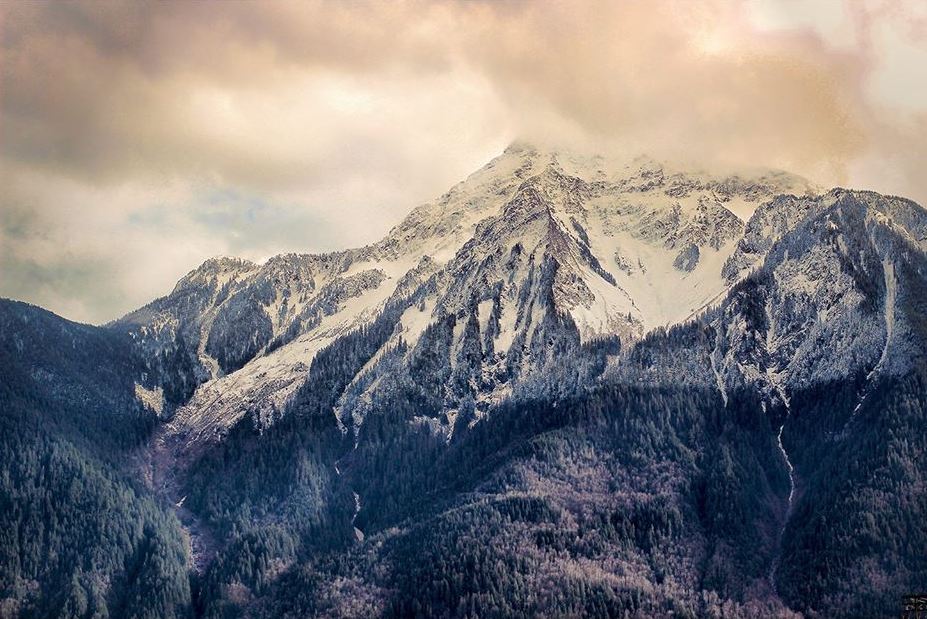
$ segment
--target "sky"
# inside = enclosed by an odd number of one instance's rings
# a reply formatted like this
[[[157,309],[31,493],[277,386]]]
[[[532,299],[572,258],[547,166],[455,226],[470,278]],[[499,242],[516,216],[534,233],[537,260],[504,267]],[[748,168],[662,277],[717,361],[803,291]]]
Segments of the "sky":
[[[0,2],[0,295],[40,305],[73,320],[102,324],[169,291],[181,276],[211,256],[232,255],[260,261],[280,252],[318,252],[366,244],[380,238],[411,209],[438,196],[517,139],[592,151],[617,150],[679,160],[774,167],[798,173],[824,186],[863,187],[927,202],[927,3],[920,0],[615,0],[607,2],[109,2]]]

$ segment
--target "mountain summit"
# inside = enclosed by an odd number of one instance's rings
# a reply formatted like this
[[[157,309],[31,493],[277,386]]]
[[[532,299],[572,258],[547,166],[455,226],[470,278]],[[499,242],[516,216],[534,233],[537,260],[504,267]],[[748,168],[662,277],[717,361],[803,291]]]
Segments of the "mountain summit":
[[[102,328],[73,324],[40,309],[10,301],[0,302],[1,487],[0,615],[168,617],[507,617],[511,616],[750,617],[896,616],[899,597],[927,584],[924,480],[927,475],[927,210],[906,199],[843,189],[822,190],[783,171],[711,173],[654,161],[553,152],[518,142],[436,200],[418,207],[376,244],[331,254],[281,254],[262,264],[231,258],[211,259],[181,279],[171,293]]]
[[[747,253],[740,247],[748,229],[757,248],[786,230],[789,216],[782,212],[771,225],[764,210],[751,221],[757,209],[778,195],[811,196],[815,189],[805,180],[780,172],[717,176],[704,173],[687,173],[642,157],[628,161],[547,151],[519,142],[436,200],[417,208],[379,242],[364,248],[322,255],[282,255],[260,265],[228,258],[210,260],[183,278],[172,293],[116,322],[152,355],[178,354],[189,361],[178,394],[167,407],[181,403],[194,385],[202,383],[173,424],[200,437],[229,426],[248,413],[265,426],[283,412],[316,353],[344,334],[376,320],[388,307],[397,317],[381,349],[392,349],[402,339],[412,357],[421,334],[451,319],[457,324],[447,343],[447,365],[452,366],[465,344],[465,325],[471,320],[481,336],[481,367],[475,368],[483,387],[470,395],[497,401],[512,390],[512,381],[491,379],[501,367],[514,377],[529,374],[547,361],[540,342],[553,322],[570,319],[584,342],[614,336],[628,344],[656,328],[686,321],[717,301],[763,254],[758,250]],[[458,397],[451,397],[441,408],[453,408]]]

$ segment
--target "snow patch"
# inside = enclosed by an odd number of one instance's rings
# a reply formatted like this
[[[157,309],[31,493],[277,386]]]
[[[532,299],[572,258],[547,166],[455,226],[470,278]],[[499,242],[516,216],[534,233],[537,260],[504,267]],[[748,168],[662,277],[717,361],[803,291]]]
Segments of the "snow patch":
[[[163,387],[159,386],[153,389],[149,389],[136,382],[134,386],[135,388],[135,396],[145,407],[154,412],[159,416],[163,415],[165,399],[164,401]]]

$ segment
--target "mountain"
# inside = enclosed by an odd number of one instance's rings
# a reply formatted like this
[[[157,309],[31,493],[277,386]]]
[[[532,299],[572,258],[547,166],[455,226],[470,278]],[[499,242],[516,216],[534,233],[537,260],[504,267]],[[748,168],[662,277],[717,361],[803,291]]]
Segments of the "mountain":
[[[492,379],[497,374],[518,378],[545,364],[542,341],[551,321],[571,320],[584,341],[616,336],[630,342],[656,327],[684,321],[718,298],[735,278],[723,270],[728,259],[757,259],[737,247],[746,227],[742,219],[767,200],[786,191],[806,195],[813,190],[806,181],[779,172],[747,177],[681,173],[644,158],[628,162],[553,153],[517,144],[434,202],[417,208],[378,244],[332,255],[280,255],[261,266],[234,259],[210,260],[181,280],[171,294],[117,321],[113,327],[129,334],[154,358],[182,354],[181,382],[167,405],[185,403],[174,421],[177,431],[200,435],[229,427],[246,414],[265,427],[282,413],[316,353],[350,330],[372,322],[389,306],[396,315],[393,330],[378,352],[393,348],[400,339],[410,348],[405,357],[412,362],[420,336],[454,319],[456,330],[445,352],[447,369],[455,368],[467,322],[472,319],[482,334],[479,389],[469,389],[478,401],[496,402],[512,390],[512,381]],[[434,412],[453,410],[462,393],[450,393]],[[204,382],[189,400],[191,387]]]
[[[24,304],[3,301],[4,454],[1,463],[7,500],[0,515],[7,531],[0,608],[9,616],[481,616],[895,616],[901,596],[927,585],[925,463],[927,394],[927,211],[908,200],[846,189],[820,190],[799,177],[776,171],[707,172],[642,157],[627,159],[549,151],[519,142],[436,200],[417,208],[381,241],[366,247],[323,255],[280,255],[262,264],[231,258],[211,259],[184,277],[170,294],[104,327],[79,326]],[[46,544],[27,543],[37,531],[64,518]],[[64,448],[75,463],[63,469],[48,454]],[[48,555],[67,556],[50,570],[38,567]]]

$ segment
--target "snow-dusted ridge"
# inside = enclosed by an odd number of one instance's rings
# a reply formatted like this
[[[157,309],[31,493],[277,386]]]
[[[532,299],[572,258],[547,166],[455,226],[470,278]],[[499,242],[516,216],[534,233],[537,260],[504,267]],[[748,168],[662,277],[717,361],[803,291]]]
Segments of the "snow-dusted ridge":
[[[773,238],[794,223],[780,218],[769,205],[814,194],[815,187],[797,176],[768,171],[723,175],[690,171],[646,158],[627,159],[546,151],[527,144],[516,144],[433,202],[418,207],[380,241],[367,247],[324,255],[290,254],[275,257],[262,264],[227,258],[210,260],[183,278],[171,294],[117,321],[144,347],[160,355],[188,355],[192,367],[186,388],[199,384],[175,414],[169,429],[190,443],[213,439],[246,414],[259,425],[273,424],[301,383],[317,353],[345,334],[375,320],[389,303],[399,303],[417,293],[415,306],[405,308],[383,350],[391,350],[401,340],[414,355],[420,336],[449,316],[457,322],[449,337],[448,365],[454,370],[477,336],[483,361],[469,380],[482,384],[476,398],[499,399],[511,390],[513,381],[542,365],[545,353],[538,343],[549,334],[556,316],[569,316],[584,340],[616,335],[628,343],[655,328],[681,322],[719,300],[771,248]],[[375,377],[351,388],[376,389]],[[379,363],[380,353],[364,366],[367,374]],[[497,378],[506,367],[512,379]]]

